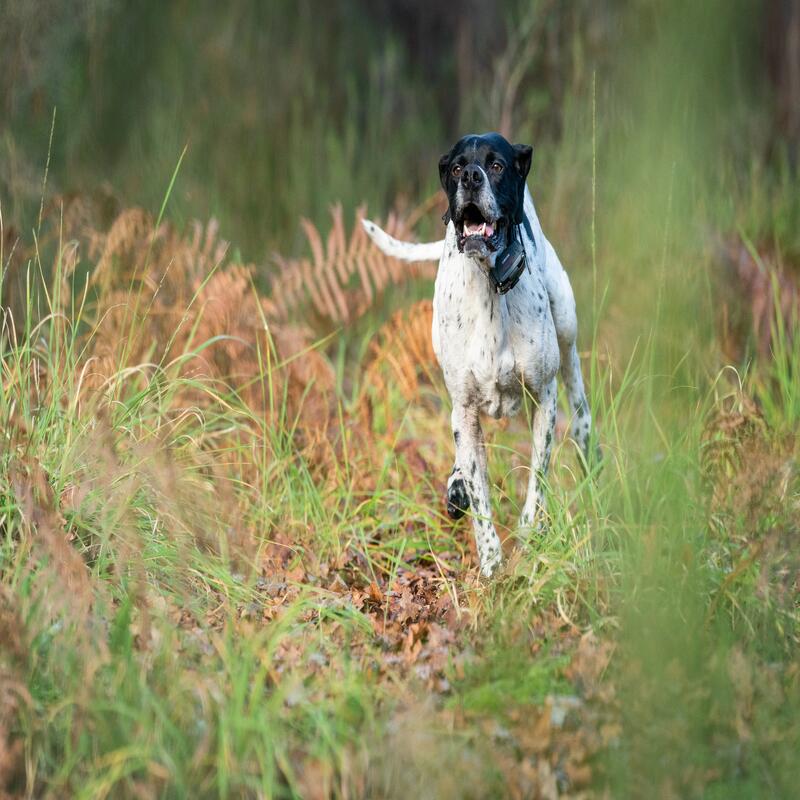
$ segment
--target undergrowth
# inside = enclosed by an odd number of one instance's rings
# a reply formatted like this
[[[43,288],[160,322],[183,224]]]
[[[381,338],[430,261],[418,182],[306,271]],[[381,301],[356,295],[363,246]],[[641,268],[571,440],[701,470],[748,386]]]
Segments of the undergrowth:
[[[350,195],[372,182],[377,156],[360,164],[353,180],[355,129],[330,135],[318,115],[308,139],[298,136],[292,152],[324,137],[328,160],[291,158],[267,142],[239,166],[250,240],[295,241],[284,224],[289,210],[326,220],[322,198],[343,189],[324,228],[301,221],[307,255],[248,265],[214,222],[179,225],[168,214],[178,169],[157,214],[84,195],[43,198],[29,234],[17,235],[0,213],[0,797],[489,797],[630,796],[789,797],[796,793],[800,734],[798,389],[796,190],[787,163],[771,171],[724,148],[758,112],[729,54],[746,21],[720,2],[652,7],[646,39],[631,36],[617,68],[586,85],[581,50],[574,49],[575,97],[564,101],[562,138],[538,148],[530,185],[545,228],[567,266],[579,305],[581,359],[604,458],[602,470],[585,477],[563,416],[548,478],[548,526],[534,541],[514,535],[529,465],[529,414],[486,428],[495,516],[506,562],[497,580],[480,582],[469,524],[449,522],[441,500],[452,454],[447,399],[430,345],[432,264],[412,270],[384,258],[368,244]],[[400,202],[387,227],[400,238],[441,228],[433,198],[414,210]],[[517,141],[540,140],[517,90],[502,99],[508,119],[519,104]],[[297,163],[296,195],[277,196],[271,178],[282,163]],[[155,159],[129,157],[120,171],[161,173],[174,131]],[[433,144],[401,103],[402,142]],[[364,150],[381,155],[384,120],[374,114]],[[390,162],[407,178],[407,151],[397,144]],[[237,149],[224,140],[212,162],[226,166]],[[257,238],[267,208],[276,219],[270,239]],[[293,141],[303,119],[278,132]],[[223,220],[245,211],[234,201]],[[393,182],[382,175],[376,197]]]
[[[572,441],[557,446],[550,481],[550,527],[534,542],[517,542],[512,532],[527,476],[527,420],[493,429],[487,442],[507,565],[498,581],[479,582],[470,532],[443,516],[441,495],[450,447],[444,396],[429,344],[430,302],[413,300],[415,275],[381,272],[356,223],[349,238],[337,211],[326,251],[315,229],[308,228],[314,262],[284,262],[272,294],[261,297],[212,224],[179,231],[137,209],[125,211],[103,232],[79,210],[64,204],[37,235],[30,250],[4,253],[2,524],[2,776],[5,793],[32,796],[402,796],[555,796],[605,784],[638,794],[654,780],[668,793],[729,792],[749,786],[790,787],[795,768],[786,748],[796,732],[797,562],[790,545],[797,526],[794,341],[776,316],[772,366],[741,378],[725,371],[694,399],[693,422],[677,432],[640,424],[658,419],[659,391],[686,391],[648,372],[651,344],[624,365],[595,348],[585,358],[606,461],[602,473],[584,478]],[[411,303],[376,326],[380,282],[358,280],[358,258],[370,259],[370,275],[394,275]],[[354,326],[342,343],[342,323]]]

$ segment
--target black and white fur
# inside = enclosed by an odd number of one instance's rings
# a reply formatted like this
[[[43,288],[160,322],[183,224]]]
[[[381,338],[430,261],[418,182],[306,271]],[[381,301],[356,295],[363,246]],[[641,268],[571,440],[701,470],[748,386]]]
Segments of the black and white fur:
[[[526,534],[541,522],[544,507],[543,482],[548,466],[555,428],[557,395],[556,374],[560,370],[572,415],[571,434],[590,462],[591,422],[576,346],[577,324],[575,304],[570,282],[553,248],[544,236],[526,182],[532,151],[527,145],[511,145],[498,134],[464,136],[440,162],[440,176],[449,200],[445,240],[422,245],[397,241],[367,219],[363,222],[367,231],[381,251],[407,261],[439,259],[433,304],[432,342],[452,401],[452,427],[455,444],[455,463],[447,484],[447,512],[456,519],[470,506],[482,575],[491,576],[501,562],[501,544],[491,518],[487,462],[480,420],[481,411],[497,418],[516,414],[527,390],[536,401],[532,427],[532,459],[527,496],[518,526]],[[527,267],[516,286],[505,295],[496,294],[488,274],[498,253],[507,245],[516,229],[526,252]]]

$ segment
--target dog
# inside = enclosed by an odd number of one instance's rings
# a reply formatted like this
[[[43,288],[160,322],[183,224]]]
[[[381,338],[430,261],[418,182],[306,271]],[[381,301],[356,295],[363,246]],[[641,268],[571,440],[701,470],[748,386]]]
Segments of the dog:
[[[432,344],[452,402],[451,420],[456,460],[447,482],[446,501],[448,515],[456,520],[471,508],[481,574],[491,577],[502,561],[501,544],[491,517],[487,462],[480,418],[481,411],[496,419],[518,413],[526,391],[536,400],[532,425],[532,456],[527,495],[518,526],[525,536],[544,525],[544,480],[548,468],[556,420],[557,395],[556,374],[560,371],[571,413],[571,435],[582,450],[585,465],[591,464],[592,422],[576,346],[577,320],[573,290],[554,248],[544,236],[526,183],[532,160],[532,146],[510,143],[498,133],[464,135],[439,161],[440,180],[448,201],[445,238],[437,242],[416,244],[396,240],[369,219],[362,222],[368,234],[383,253],[408,261],[439,259],[433,304]]]

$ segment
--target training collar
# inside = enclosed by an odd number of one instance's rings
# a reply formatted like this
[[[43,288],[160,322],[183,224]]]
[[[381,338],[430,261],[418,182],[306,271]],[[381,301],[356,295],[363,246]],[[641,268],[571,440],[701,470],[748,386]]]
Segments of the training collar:
[[[512,229],[514,233],[514,239],[504,251],[497,256],[495,264],[489,271],[489,277],[497,294],[505,294],[513,288],[518,282],[527,265],[524,247],[521,242],[521,236],[519,232],[519,225],[515,225]],[[523,215],[523,224],[530,240],[535,254],[536,248],[536,242],[528,217]],[[442,218],[446,226],[450,221],[449,208]]]
[[[526,257],[519,230],[519,226],[514,226],[513,231],[514,238],[505,250],[496,257],[495,264],[488,273],[497,294],[504,294],[511,290],[518,282],[527,265]],[[532,230],[527,217],[523,215],[523,224],[535,250],[536,245]]]

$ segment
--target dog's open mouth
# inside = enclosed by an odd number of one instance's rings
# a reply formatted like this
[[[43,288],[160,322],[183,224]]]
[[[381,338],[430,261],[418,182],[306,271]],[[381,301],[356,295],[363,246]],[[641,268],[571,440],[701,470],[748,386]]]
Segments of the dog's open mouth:
[[[458,236],[458,249],[462,252],[471,252],[477,254],[497,251],[502,243],[503,219],[491,220],[486,219],[478,207],[474,204],[468,204],[464,208],[460,218],[455,221],[456,229]]]

